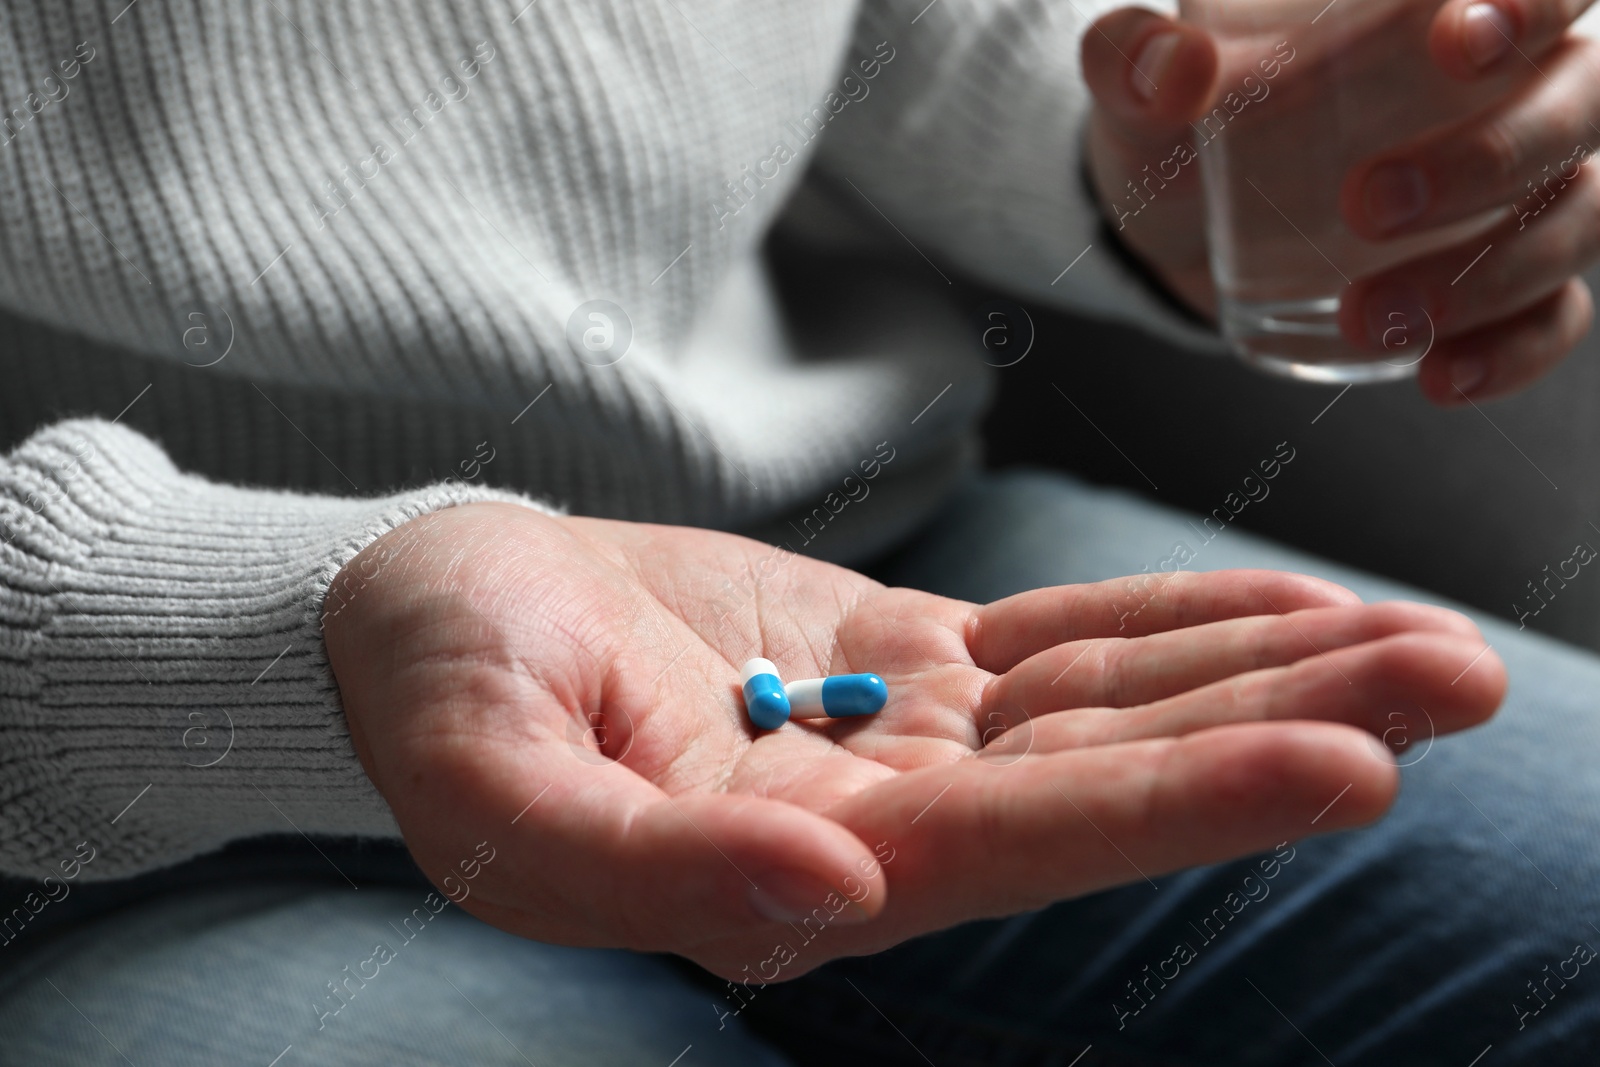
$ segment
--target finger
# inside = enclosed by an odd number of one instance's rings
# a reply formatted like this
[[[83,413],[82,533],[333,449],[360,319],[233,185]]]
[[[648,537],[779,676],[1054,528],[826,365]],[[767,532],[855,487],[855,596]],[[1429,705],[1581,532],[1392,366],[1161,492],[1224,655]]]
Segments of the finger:
[[[1576,277],[1551,296],[1516,316],[1466,335],[1437,344],[1419,367],[1419,385],[1426,398],[1440,405],[1455,406],[1511,394],[1535,382],[1567,357],[1592,327],[1595,306],[1588,284]]]
[[[1600,43],[1573,36],[1541,64],[1545,77],[1534,76],[1496,107],[1465,122],[1436,129],[1353,167],[1341,187],[1341,213],[1352,229],[1363,238],[1376,239],[1425,230],[1515,204],[1520,214],[1536,213],[1571,180],[1600,146],[1600,95],[1593,90],[1600,78]]]
[[[1248,672],[1288,665],[1316,655],[1402,633],[1430,631],[1461,635],[1483,646],[1477,627],[1463,615],[1443,608],[1400,602],[1301,610],[1285,615],[1266,615],[1221,621],[1134,639],[1106,638],[1066,643],[1032,657],[990,682],[983,704],[984,711],[1017,721],[1068,708],[1125,708],[1157,701]]]
[[[1428,36],[1428,49],[1437,66],[1452,77],[1469,80],[1519,64],[1530,64],[1562,37],[1593,0],[1448,0],[1435,15]]]
[[[1165,144],[1204,109],[1216,74],[1217,54],[1208,34],[1196,27],[1141,8],[1123,8],[1100,17],[1083,37],[1081,56],[1084,80],[1118,135],[1133,143]]]
[[[930,928],[972,918],[1008,914],[1115,885],[1140,882],[1183,867],[1230,859],[1312,834],[1357,826],[1377,819],[1393,800],[1399,775],[1391,757],[1371,736],[1348,727],[1315,723],[1271,723],[1219,727],[1178,739],[1150,740],[1062,752],[998,767],[975,760],[900,776],[844,804],[836,814],[862,838],[889,842],[894,899],[885,921]]]
[[[968,625],[967,649],[980,669],[1002,674],[1031,656],[1067,642],[1102,637],[1134,637],[1248,615],[1277,614],[1306,608],[1358,604],[1361,598],[1334,583],[1308,576],[1277,571],[1240,569],[1198,573],[1185,571],[1146,573],[1094,583],[1031,590],[976,608]]]
[[[1549,297],[1600,257],[1600,179],[1587,167],[1557,192],[1541,213],[1521,224],[1512,219],[1465,245],[1460,245],[1411,261],[1353,283],[1343,294],[1339,315],[1340,328],[1349,341],[1370,350],[1395,352],[1397,337],[1421,346],[1459,336],[1511,317]]]
[[[1141,706],[1120,708],[1081,708],[1038,716],[995,739],[1009,759],[1024,750],[1033,754],[1167,736],[1177,736],[1232,723],[1290,720],[1320,720],[1358,726],[1379,737],[1401,726],[1401,740],[1411,741],[1468,728],[1487,719],[1503,699],[1506,683],[1504,665],[1480,638],[1434,632],[1401,634],[1314,655],[1287,666],[1253,671]]]

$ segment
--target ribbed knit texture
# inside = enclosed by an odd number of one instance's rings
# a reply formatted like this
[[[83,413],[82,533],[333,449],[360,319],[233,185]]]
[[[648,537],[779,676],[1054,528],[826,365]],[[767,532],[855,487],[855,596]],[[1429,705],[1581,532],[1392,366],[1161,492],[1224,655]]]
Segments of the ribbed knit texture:
[[[405,518],[486,490],[426,488],[490,444],[482,478],[590,515],[771,530],[816,504],[884,440],[896,451],[880,492],[817,551],[842,558],[888,543],[930,510],[967,448],[991,387],[971,316],[948,303],[949,273],[965,270],[1039,298],[1196,337],[1104,251],[1096,214],[1078,179],[1084,92],[1076,69],[1077,37],[1108,0],[1063,5],[1037,0],[536,0],[20,0],[0,7],[0,428],[8,443],[71,413],[121,420],[57,424],[0,464],[0,508],[19,533],[0,551],[0,868],[29,873],[140,797],[87,877],[131,873],[263,830],[388,833],[394,827],[351,752],[314,619],[329,577],[366,542]],[[779,286],[759,247],[806,174],[816,201],[852,223],[875,258],[839,257],[799,291]],[[568,321],[593,299],[622,307],[633,341],[618,362],[579,358]],[[235,717],[234,748],[212,769],[183,738],[224,710]],[[92,450],[70,483],[49,472],[83,442]],[[166,446],[189,476],[129,424]],[[36,514],[28,494],[53,494]]]
[[[272,832],[393,833],[393,821],[350,749],[321,635],[321,604],[337,571],[379,534],[428,511],[468,500],[520,498],[458,482],[385,499],[310,497],[218,485],[178,471],[157,446],[131,431],[100,420],[68,420],[36,435],[8,457],[0,481],[0,725],[0,860],[8,870],[31,874],[52,868],[65,842],[116,840],[96,863],[95,878],[124,874],[219,846],[235,836]]]

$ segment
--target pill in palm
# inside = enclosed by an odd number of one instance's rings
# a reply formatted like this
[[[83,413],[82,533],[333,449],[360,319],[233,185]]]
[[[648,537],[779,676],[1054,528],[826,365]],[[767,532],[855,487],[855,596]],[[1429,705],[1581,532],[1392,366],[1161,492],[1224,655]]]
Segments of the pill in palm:
[[[775,666],[771,661],[763,658],[753,658],[744,664],[742,670],[742,689],[747,712],[753,724],[760,729],[775,730],[790,718],[791,704]]]
[[[883,708],[888,698],[887,685],[880,676],[870,673],[862,673],[793,681],[784,686],[792,718],[841,718],[875,714]]]

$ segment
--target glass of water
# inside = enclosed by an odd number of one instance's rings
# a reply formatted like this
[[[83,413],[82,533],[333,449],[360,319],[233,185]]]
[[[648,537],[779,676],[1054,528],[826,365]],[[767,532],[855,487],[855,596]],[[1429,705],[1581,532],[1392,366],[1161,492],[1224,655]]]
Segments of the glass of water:
[[[1501,98],[1513,83],[1509,73],[1462,83],[1439,71],[1427,50],[1426,37],[1441,0],[1180,0],[1181,17],[1211,33],[1221,56],[1215,106],[1191,127],[1201,170],[1210,253],[1222,332],[1243,359],[1259,368],[1301,379],[1332,383],[1375,382],[1412,375],[1434,339],[1425,309],[1395,316],[1395,328],[1384,331],[1382,350],[1358,348],[1345,341],[1337,325],[1341,292],[1350,282],[1416,257],[1464,242],[1506,217],[1509,207],[1428,231],[1386,241],[1363,240],[1345,227],[1340,214],[1340,191],[1350,167],[1431,128],[1466,118]]]

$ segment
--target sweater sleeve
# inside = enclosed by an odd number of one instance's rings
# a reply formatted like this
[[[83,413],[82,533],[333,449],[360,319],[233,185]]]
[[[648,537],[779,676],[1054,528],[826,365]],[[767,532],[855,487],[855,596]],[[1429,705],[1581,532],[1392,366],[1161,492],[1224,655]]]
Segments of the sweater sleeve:
[[[179,861],[241,837],[265,833],[396,835],[396,824],[353,752],[321,633],[324,597],[342,566],[381,533],[435,509],[491,498],[546,509],[518,495],[449,482],[373,500],[326,497],[224,486],[179,471],[155,443],[128,429],[99,420],[70,420],[41,430],[0,461],[0,871],[34,877],[72,861],[80,841],[95,851],[84,878],[120,877]],[[340,604],[361,594],[347,579]]]
[[[1077,313],[1127,322],[1189,347],[1223,351],[1217,333],[1184,310],[1123,251],[1098,209],[1083,173],[1083,131],[1090,100],[1079,69],[1080,38],[1096,17],[1124,2],[1108,0],[865,0],[838,109],[818,150],[818,174],[838,182],[834,197],[870,219],[882,218],[920,251],[1018,296]]]

